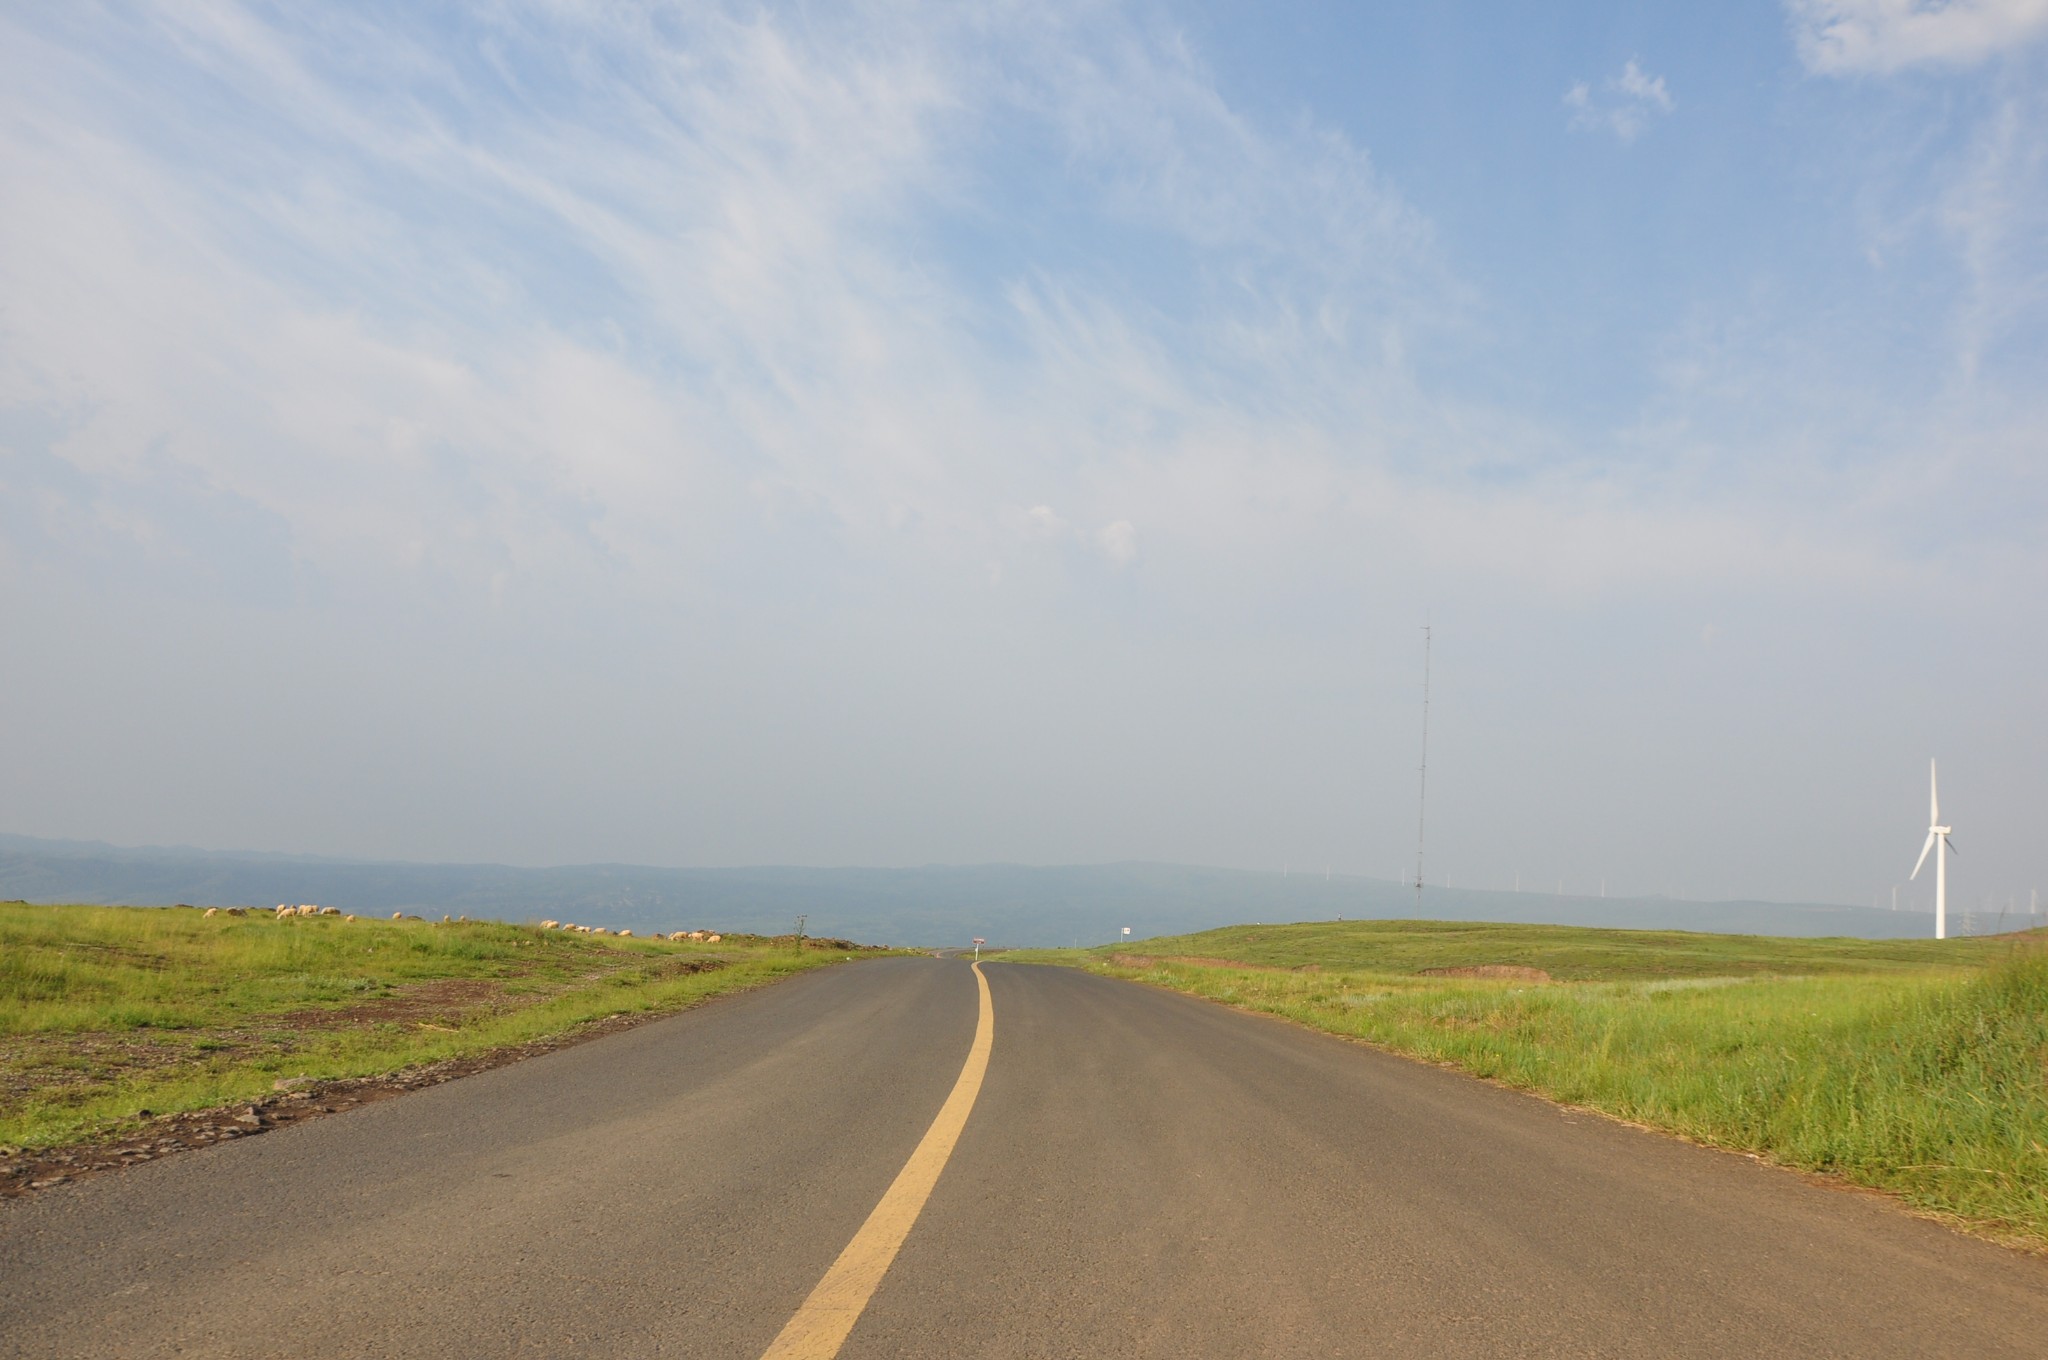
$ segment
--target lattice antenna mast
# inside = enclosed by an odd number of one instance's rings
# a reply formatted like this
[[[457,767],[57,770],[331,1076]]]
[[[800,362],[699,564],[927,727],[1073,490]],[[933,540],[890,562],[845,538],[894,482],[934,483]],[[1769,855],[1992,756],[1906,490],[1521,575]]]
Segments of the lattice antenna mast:
[[[1430,682],[1432,635],[1430,626],[1426,624],[1423,630],[1425,634],[1425,680],[1423,700],[1422,755],[1419,771],[1417,865],[1414,886],[1419,907],[1424,881],[1424,834],[1426,823],[1427,749],[1430,695]]]

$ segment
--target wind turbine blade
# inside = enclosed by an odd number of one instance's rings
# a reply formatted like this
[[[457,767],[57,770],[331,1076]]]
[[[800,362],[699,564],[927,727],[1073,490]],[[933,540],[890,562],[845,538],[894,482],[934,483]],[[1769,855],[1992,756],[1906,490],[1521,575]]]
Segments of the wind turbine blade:
[[[1951,838],[1943,835],[1942,839],[1949,854],[1960,854],[1954,846]]]
[[[1917,874],[1923,866],[1928,855],[1934,846],[1936,838],[1935,833],[1930,832],[1917,861],[1914,869],[1909,876],[1909,881],[1917,878]]]
[[[1936,776],[1936,762],[1931,758],[1930,763],[1930,825],[1937,825],[1941,822],[1938,807],[1938,788]]]

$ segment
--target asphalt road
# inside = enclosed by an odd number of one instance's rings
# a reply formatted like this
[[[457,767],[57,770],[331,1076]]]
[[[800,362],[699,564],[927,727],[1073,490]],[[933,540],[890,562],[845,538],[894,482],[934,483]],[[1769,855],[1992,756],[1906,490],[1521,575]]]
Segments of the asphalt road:
[[[995,1036],[984,1083],[936,1187],[839,1354],[847,1357],[1070,1356],[2048,1356],[2048,1264],[1967,1239],[1883,1204],[1254,1016],[1066,970],[990,964]],[[893,958],[829,969],[625,1033],[390,1101],[0,1205],[0,1356],[761,1356],[874,1210],[956,1085],[977,1026],[977,987],[966,962]]]

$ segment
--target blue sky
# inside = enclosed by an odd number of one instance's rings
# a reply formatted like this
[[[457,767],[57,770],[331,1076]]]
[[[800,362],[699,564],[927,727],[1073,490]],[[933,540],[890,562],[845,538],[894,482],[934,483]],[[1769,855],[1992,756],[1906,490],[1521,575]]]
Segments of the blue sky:
[[[1422,623],[1439,638],[1432,855],[1457,881],[1867,900],[1911,867],[1926,757],[1944,756],[1969,894],[2027,893],[2042,868],[2048,383],[2048,2],[1812,0],[1701,7],[1057,4],[285,6],[207,3],[37,6],[0,19],[0,595],[10,627],[0,826],[25,833],[423,858],[841,863],[1149,858],[1395,873],[1411,852]]]

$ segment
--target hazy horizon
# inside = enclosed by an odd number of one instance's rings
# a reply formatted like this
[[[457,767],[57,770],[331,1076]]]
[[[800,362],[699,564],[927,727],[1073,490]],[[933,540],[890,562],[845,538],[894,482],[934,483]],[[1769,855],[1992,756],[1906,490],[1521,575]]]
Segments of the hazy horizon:
[[[669,868],[612,864],[524,868],[485,864],[426,864],[121,848],[0,835],[0,901],[268,907],[277,902],[309,902],[378,917],[395,912],[514,921],[563,920],[644,931],[693,929],[787,935],[802,914],[812,934],[876,943],[961,944],[975,937],[1007,945],[1098,944],[1175,935],[1226,925],[1339,920],[1434,920],[1807,937],[1924,938],[1934,931],[1930,913],[1842,904],[1604,896],[1430,885],[1424,892],[1384,879],[1145,862],[1086,865],[927,865],[899,867],[746,866]],[[1952,903],[1950,933],[1960,936],[2039,928],[2043,917],[2026,909],[1983,911]]]
[[[1433,630],[1426,876],[1462,887],[1888,906],[1930,906],[1930,875],[1905,882],[1926,830],[1928,758],[1940,758],[1953,911],[2030,900],[2048,836],[2048,10],[2017,0],[1805,0],[1659,12],[1600,2],[1526,13],[1462,4],[1378,14],[1339,4],[579,5],[523,0],[473,9],[135,1],[0,13],[0,594],[12,662],[0,676],[0,832],[436,864],[834,865],[1176,863],[1406,879],[1415,870],[1424,624]]]

